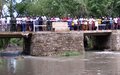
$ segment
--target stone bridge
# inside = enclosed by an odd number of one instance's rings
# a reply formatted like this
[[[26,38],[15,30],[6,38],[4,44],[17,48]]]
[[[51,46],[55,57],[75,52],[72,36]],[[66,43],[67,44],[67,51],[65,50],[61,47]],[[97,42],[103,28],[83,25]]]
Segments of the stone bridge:
[[[108,49],[113,50],[120,50],[120,31],[118,30],[100,30],[102,31],[98,30],[100,31],[78,31],[62,32],[3,32],[5,33],[1,32],[0,31],[0,36],[1,38],[5,37],[16,38],[24,38],[24,45],[23,49],[24,53],[36,56],[43,55],[49,55],[61,52],[68,51],[81,51],[79,52],[84,53],[85,50],[84,45],[84,37],[87,36],[92,36],[96,38],[95,41],[97,46],[103,46]]]

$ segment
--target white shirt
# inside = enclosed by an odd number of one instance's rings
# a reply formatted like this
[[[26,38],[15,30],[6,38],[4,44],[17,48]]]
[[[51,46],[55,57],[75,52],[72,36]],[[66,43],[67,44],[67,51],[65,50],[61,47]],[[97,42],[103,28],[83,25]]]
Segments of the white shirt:
[[[10,23],[11,18],[9,17],[7,17],[7,24],[11,24]]]
[[[94,22],[96,21],[92,18],[89,19],[89,24],[92,24],[93,22],[94,20]]]
[[[95,26],[98,26],[98,21],[96,20],[95,22]]]
[[[23,19],[19,18],[16,18],[17,24],[21,24],[21,20]]]
[[[80,18],[79,20],[81,25],[82,23],[83,25],[83,18]]]
[[[5,18],[1,18],[1,24],[3,25],[7,24],[4,22],[7,20]]]
[[[73,20],[74,24],[78,24],[78,19],[75,19]]]
[[[118,18],[114,18],[114,22],[117,23]]]
[[[22,23],[26,23],[26,17],[23,17],[22,19]]]

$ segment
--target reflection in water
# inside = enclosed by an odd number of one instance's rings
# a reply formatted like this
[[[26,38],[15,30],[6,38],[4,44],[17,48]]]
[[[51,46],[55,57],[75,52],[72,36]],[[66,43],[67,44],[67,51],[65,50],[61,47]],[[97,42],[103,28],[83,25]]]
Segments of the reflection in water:
[[[13,74],[15,74],[16,70],[16,60],[14,59],[8,59],[8,71],[12,73]]]
[[[15,58],[11,58],[3,59],[1,60],[5,62],[1,64],[3,66],[1,67],[0,68],[0,75],[120,75],[120,53],[116,52],[86,52],[85,55],[77,57],[30,57],[26,57],[22,60],[14,59]]]

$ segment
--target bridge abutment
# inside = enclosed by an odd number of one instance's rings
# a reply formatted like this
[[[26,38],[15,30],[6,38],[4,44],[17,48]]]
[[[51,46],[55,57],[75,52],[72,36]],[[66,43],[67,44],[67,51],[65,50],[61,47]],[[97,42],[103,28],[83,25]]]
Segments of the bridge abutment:
[[[120,30],[113,30],[111,35],[110,38],[109,42],[111,43],[109,43],[110,45],[111,50],[118,51],[120,51]]]
[[[23,37],[23,54],[28,55],[30,55],[31,50],[30,46],[31,48],[31,42],[32,38],[31,40],[32,34],[30,34],[28,35]]]
[[[83,39],[84,39],[83,32],[58,32],[60,33],[56,32],[41,32],[37,33],[33,33],[32,35],[31,48],[31,55],[38,56],[40,55],[47,56],[61,52],[68,51],[78,51],[82,53],[84,52],[84,48]]]

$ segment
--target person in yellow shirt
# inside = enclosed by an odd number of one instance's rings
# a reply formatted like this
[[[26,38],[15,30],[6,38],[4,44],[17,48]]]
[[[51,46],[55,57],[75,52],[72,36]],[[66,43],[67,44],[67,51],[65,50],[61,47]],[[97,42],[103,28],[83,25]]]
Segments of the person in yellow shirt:
[[[102,24],[102,18],[101,20],[99,17],[98,22],[99,25]]]
[[[101,27],[102,21],[102,19],[100,17],[98,20],[97,18],[98,24],[98,29],[101,30],[102,30],[102,25]]]

